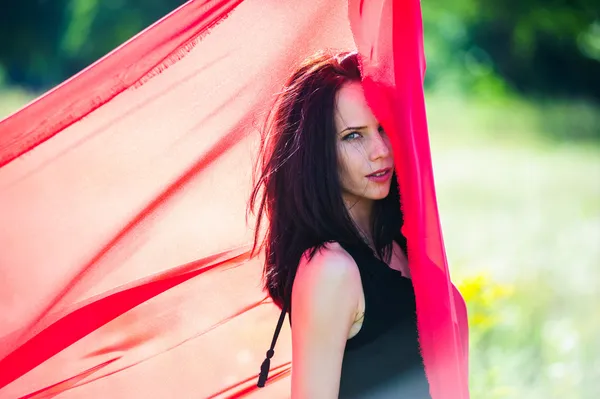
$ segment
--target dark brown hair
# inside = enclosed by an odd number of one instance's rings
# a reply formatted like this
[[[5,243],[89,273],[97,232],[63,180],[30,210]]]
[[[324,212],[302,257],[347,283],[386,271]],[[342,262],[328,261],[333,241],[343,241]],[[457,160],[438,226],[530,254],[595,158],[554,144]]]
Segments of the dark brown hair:
[[[258,211],[252,255],[256,249],[263,215],[269,219],[265,238],[259,249],[265,246],[264,286],[275,303],[282,308],[284,301],[290,300],[293,281],[302,255],[308,248],[310,258],[329,241],[369,248],[360,235],[343,202],[341,184],[339,179],[334,114],[336,93],[344,83],[362,80],[357,53],[322,51],[304,61],[286,83],[267,120],[254,173],[253,188],[248,207],[253,214],[260,190],[264,187]],[[384,259],[389,259],[394,238],[406,252],[406,242],[400,233],[402,217],[397,179],[394,172],[389,196],[374,203],[373,228],[374,242],[378,255]]]

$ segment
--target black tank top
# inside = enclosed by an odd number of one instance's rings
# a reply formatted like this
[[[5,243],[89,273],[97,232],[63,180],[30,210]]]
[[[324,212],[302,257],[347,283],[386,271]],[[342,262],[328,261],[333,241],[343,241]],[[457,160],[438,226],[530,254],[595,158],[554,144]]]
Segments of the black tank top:
[[[358,333],[347,341],[342,366],[339,395],[339,399],[404,399],[430,399],[429,389],[419,348],[416,320],[416,308],[412,281],[377,258],[367,246],[341,245],[353,257],[359,269],[365,300],[365,311],[362,326]],[[285,315],[289,307],[284,305],[267,357],[261,368],[258,387],[264,386],[275,343]]]
[[[428,385],[419,348],[416,320],[416,307],[412,281],[377,258],[368,247],[341,246],[353,257],[359,269],[365,300],[365,311],[362,326],[358,333],[347,341],[342,365],[339,398],[348,399],[368,398],[377,399],[421,399],[430,398]]]

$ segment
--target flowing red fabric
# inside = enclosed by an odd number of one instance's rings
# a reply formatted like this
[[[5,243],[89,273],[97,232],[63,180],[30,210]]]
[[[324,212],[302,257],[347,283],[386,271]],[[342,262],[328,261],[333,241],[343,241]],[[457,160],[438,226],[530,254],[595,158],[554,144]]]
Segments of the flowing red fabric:
[[[254,226],[252,217],[247,225],[245,215],[262,122],[287,77],[302,59],[322,48],[357,49],[361,55],[365,92],[374,112],[392,136],[405,213],[410,265],[416,294],[420,342],[433,398],[468,398],[467,326],[465,302],[450,281],[436,204],[423,95],[424,60],[420,4],[418,0],[289,0],[217,0],[188,2],[93,65],[0,123],[0,398],[192,398],[290,397],[291,340],[288,322],[279,337],[266,388],[256,388],[257,375],[274,330],[279,312],[260,287],[263,257],[249,259]]]

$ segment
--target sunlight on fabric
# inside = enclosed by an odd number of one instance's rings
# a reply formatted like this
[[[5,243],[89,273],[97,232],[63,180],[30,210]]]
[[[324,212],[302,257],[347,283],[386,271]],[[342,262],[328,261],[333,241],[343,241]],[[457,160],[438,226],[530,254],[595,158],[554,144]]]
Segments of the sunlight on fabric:
[[[287,321],[279,339],[266,388],[256,389],[256,378],[278,318],[278,310],[261,290],[262,257],[247,259],[253,232],[245,222],[246,202],[250,193],[251,171],[262,123],[284,81],[300,60],[322,48],[356,49],[345,0],[265,1],[191,1],[43,98],[0,123],[0,274],[0,398],[194,397],[199,398],[289,398],[290,383],[291,337]],[[404,91],[382,86],[405,54],[405,78],[415,78],[410,90],[422,91],[422,43],[416,39],[410,54],[393,53],[391,37],[419,38],[420,13],[418,0],[389,13],[392,1],[377,1],[370,5],[350,0],[353,29],[368,72],[373,70],[369,88],[376,112],[405,137],[395,138],[394,146],[412,152],[398,169],[415,171],[410,189],[422,190],[407,198],[407,209],[416,216],[409,224],[413,242],[418,310],[432,317],[423,317],[420,328],[429,351],[423,350],[433,393],[451,390],[466,399],[466,348],[452,321],[451,313],[465,304],[451,293],[437,218],[425,120],[408,121],[414,96],[402,97]],[[433,269],[441,277],[427,289],[422,276]],[[456,374],[438,375],[449,363],[457,367]],[[441,362],[431,356],[445,344]],[[361,32],[373,32],[381,26],[379,34],[362,39]],[[414,29],[408,37],[400,29]]]

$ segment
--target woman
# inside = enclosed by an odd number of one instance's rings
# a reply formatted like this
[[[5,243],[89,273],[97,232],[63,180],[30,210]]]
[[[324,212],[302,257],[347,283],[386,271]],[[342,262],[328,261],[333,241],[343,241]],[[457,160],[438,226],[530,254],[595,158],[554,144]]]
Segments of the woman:
[[[259,379],[259,386],[263,386],[275,342],[285,313],[289,312],[292,331],[292,359],[291,394],[293,399],[348,398],[429,398],[429,390],[418,345],[414,297],[406,255],[406,241],[400,232],[403,220],[390,140],[366,103],[356,53],[340,53],[320,52],[303,63],[288,81],[269,120],[267,134],[262,142],[259,174],[248,205],[254,210],[259,191],[264,188],[259,206],[253,253],[255,249],[263,215],[270,220],[264,242],[266,258],[264,272],[265,286],[274,302],[282,308],[282,315]]]

